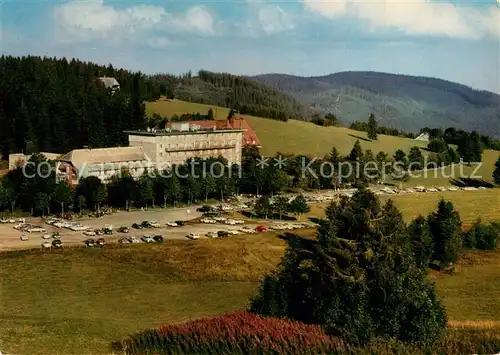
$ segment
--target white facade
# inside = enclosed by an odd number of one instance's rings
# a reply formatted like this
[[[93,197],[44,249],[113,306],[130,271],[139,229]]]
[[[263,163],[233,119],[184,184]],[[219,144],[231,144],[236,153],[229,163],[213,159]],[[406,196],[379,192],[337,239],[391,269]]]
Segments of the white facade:
[[[206,130],[200,131],[182,132],[184,131],[146,133],[140,132],[129,132],[129,146],[141,146],[147,155],[155,165],[157,169],[163,169],[171,165],[176,165],[183,164],[188,159],[197,157],[202,158],[217,157],[221,156],[227,160],[230,164],[241,164],[242,152],[242,130]]]

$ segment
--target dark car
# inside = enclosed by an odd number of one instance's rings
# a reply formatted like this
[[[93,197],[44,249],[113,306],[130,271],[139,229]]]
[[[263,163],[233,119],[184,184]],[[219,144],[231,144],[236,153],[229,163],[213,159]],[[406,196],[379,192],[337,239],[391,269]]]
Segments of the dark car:
[[[147,228],[151,228],[152,226],[150,222],[148,221],[144,221],[141,223],[142,227]]]
[[[163,237],[161,235],[157,235],[152,238],[157,242],[160,243],[164,241]]]
[[[176,224],[180,226],[184,226],[185,224],[185,222],[181,220],[179,220],[175,221]]]
[[[85,242],[85,244],[89,247],[93,247],[95,244],[95,240],[93,239],[87,239]]]
[[[52,246],[55,248],[62,248],[62,244],[61,240],[56,240],[58,239],[52,241]]]
[[[229,235],[230,234],[226,231],[218,231],[217,233],[218,237],[222,238],[224,237],[228,237]]]
[[[207,205],[203,205],[202,207],[197,208],[197,210],[195,211],[202,212],[210,212],[212,210],[211,206]]]
[[[124,226],[120,227],[120,229],[119,227],[118,232],[123,233],[129,233],[129,228]]]
[[[131,226],[136,229],[142,229],[143,227],[142,225],[135,223]]]

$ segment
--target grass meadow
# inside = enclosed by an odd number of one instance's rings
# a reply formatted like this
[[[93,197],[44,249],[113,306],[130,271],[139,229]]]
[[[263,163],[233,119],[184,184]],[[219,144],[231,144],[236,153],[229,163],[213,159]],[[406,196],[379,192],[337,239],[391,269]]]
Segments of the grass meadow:
[[[132,333],[164,324],[182,322],[205,316],[244,310],[250,297],[257,291],[260,278],[277,265],[287,244],[274,233],[262,233],[248,236],[236,236],[219,240],[169,241],[161,245],[137,245],[131,246],[109,245],[102,249],[76,248],[47,253],[36,251],[13,252],[0,254],[0,271],[1,275],[0,310],[2,321],[0,327],[0,350],[16,354],[110,354],[110,343]],[[500,254],[492,252],[470,252],[462,259],[455,275],[432,274],[449,313],[450,325],[460,328],[487,329],[500,333],[500,300],[497,296],[500,290]],[[309,230],[300,233],[312,235],[315,231]]]
[[[280,153],[306,154],[321,157],[325,156],[335,146],[342,155],[348,155],[357,139],[364,150],[370,149],[374,154],[383,151],[391,155],[398,149],[408,152],[413,145],[424,149],[428,143],[407,138],[381,135],[374,141],[368,139],[366,133],[342,127],[321,127],[308,122],[292,120],[286,122],[247,115],[243,115],[253,127],[262,143],[261,155],[268,156]],[[478,170],[473,166],[462,166],[448,167],[436,171],[430,170],[406,182],[401,183],[402,187],[419,185],[428,186],[452,186],[452,177],[460,177],[479,176],[487,182],[491,182],[494,164],[500,155],[499,151],[486,150],[483,155],[483,163]],[[227,108],[187,102],[178,100],[169,100],[163,99],[151,103],[147,103],[146,108],[148,116],[154,113],[169,117],[175,114],[192,113],[206,114],[211,107],[217,119],[226,119],[229,112]],[[398,181],[387,181],[399,185]]]

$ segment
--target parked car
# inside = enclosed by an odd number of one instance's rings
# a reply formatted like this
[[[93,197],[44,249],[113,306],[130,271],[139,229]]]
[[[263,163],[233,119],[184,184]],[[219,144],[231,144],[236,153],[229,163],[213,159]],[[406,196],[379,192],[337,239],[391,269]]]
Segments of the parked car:
[[[20,239],[21,241],[25,241],[29,240],[28,236],[26,235],[21,235]]]
[[[184,226],[185,222],[181,220],[178,220],[174,222],[179,226]]]
[[[0,223],[8,223],[9,221],[7,218],[3,217],[1,218],[0,219]]]
[[[55,239],[60,239],[60,235],[59,232],[56,232],[52,234],[52,238]]]
[[[83,234],[87,236],[94,236],[97,234],[93,231],[84,231]]]
[[[87,239],[85,242],[85,244],[89,247],[93,247],[96,243],[94,239]]]
[[[155,242],[153,238],[154,237],[149,236],[145,235],[147,236],[143,236],[142,235],[141,240],[146,243],[151,243]]]
[[[109,235],[113,234],[113,228],[110,226],[105,226],[103,229],[104,234]]]
[[[125,226],[123,226],[119,228],[118,231],[118,232],[123,233],[129,233],[129,228]]]
[[[216,222],[214,219],[210,218],[204,218],[200,219],[201,224],[202,223],[211,224],[217,223]]]
[[[96,242],[96,244],[100,246],[104,246],[106,243],[105,239],[103,238],[99,238]]]
[[[230,234],[226,231],[218,231],[217,233],[218,237],[222,238],[224,237],[228,237],[229,235]]]
[[[211,206],[207,205],[203,205],[202,207],[197,208],[196,212],[201,212],[205,213],[206,212],[210,212],[212,210]]]
[[[158,222],[154,221],[151,221],[150,224],[151,227],[156,228],[160,228],[161,226]]]
[[[195,240],[199,239],[199,235],[194,233],[189,233],[186,237],[189,239]]]
[[[151,228],[152,226],[151,222],[147,221],[144,221],[141,223],[142,227],[147,228]]]
[[[263,232],[267,231],[267,227],[263,226],[264,225],[260,225],[256,227],[255,230],[257,232]]]
[[[163,242],[164,240],[163,236],[159,235],[157,235],[153,237],[154,241],[158,242],[159,243]]]
[[[217,238],[218,236],[216,232],[208,232],[206,235],[206,237],[211,238]]]
[[[133,228],[138,229],[143,229],[143,226],[137,223],[134,223],[132,226]]]
[[[52,236],[49,234],[44,234],[42,237],[42,239],[51,239]]]
[[[43,242],[41,246],[43,247],[41,248],[51,248],[52,246],[52,244],[48,241],[44,241],[46,242]]]
[[[131,236],[130,239],[131,243],[141,243],[141,240],[138,238],[134,236]]]
[[[62,248],[62,244],[61,240],[55,239],[57,240],[53,240],[52,242],[52,246],[55,248]]]
[[[256,233],[255,229],[252,228],[248,226],[244,226],[238,230],[243,233],[250,233],[248,234]]]
[[[128,238],[120,238],[118,242],[122,244],[128,244],[133,242]]]
[[[179,225],[175,222],[167,222],[166,225],[172,227],[176,227]]]

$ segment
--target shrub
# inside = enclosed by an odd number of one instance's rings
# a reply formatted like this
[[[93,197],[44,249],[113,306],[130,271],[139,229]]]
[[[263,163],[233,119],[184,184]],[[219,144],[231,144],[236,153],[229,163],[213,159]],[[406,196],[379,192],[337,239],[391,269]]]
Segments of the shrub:
[[[479,218],[464,234],[464,242],[467,248],[475,248],[485,250],[492,250],[496,249],[500,234],[500,225],[497,223],[486,224],[482,224]]]
[[[316,354],[337,352],[342,346],[342,342],[336,338],[328,336],[320,327],[282,319],[268,318],[245,312],[238,312],[215,317],[205,318],[182,324],[163,326],[156,330],[150,330],[130,336],[122,340],[113,343],[114,351],[129,354],[240,354]]]

